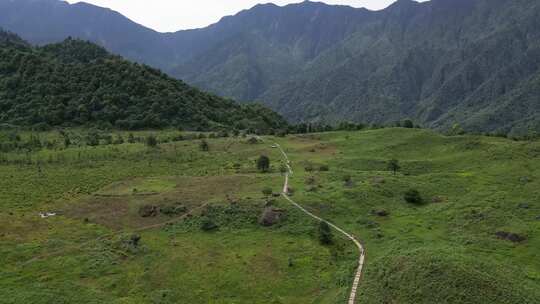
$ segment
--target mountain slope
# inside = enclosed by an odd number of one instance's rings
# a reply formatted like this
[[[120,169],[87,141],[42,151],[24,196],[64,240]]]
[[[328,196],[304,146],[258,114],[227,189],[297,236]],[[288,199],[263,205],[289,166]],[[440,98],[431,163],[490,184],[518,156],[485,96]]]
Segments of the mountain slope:
[[[56,0],[0,0],[0,24],[35,43],[56,41],[70,35],[90,40],[131,59],[158,67],[191,84],[218,94],[247,102],[257,100],[284,114],[290,121],[311,121],[334,122],[343,119],[373,123],[389,123],[409,117],[428,127],[447,129],[456,123],[471,131],[524,134],[533,130],[540,131],[539,102],[534,92],[538,91],[540,32],[540,5],[537,1],[517,0],[436,0],[420,3],[409,0],[400,0],[382,11],[371,11],[344,6],[333,6],[309,1],[280,7],[272,4],[258,5],[205,28],[171,33],[158,33],[143,27],[112,11],[85,4],[70,5]]]
[[[260,106],[244,106],[216,96],[202,92],[149,67],[129,62],[117,56],[111,55],[104,49],[91,43],[78,40],[69,39],[61,43],[37,48],[10,44],[0,45],[0,123],[6,123],[25,126],[32,125],[64,126],[75,125],[108,125],[123,129],[158,128],[171,126],[202,130],[226,128],[265,130],[286,126],[286,122],[278,115]],[[14,39],[5,32],[0,32],[0,41]]]
[[[410,117],[434,127],[447,128],[458,121],[471,130],[490,131],[500,129],[504,132],[522,130],[530,127],[539,130],[540,105],[534,97],[526,98],[516,90],[534,90],[534,82],[528,81],[539,74],[538,29],[537,25],[540,8],[536,2],[516,1],[510,6],[508,1],[456,1],[439,0],[423,4],[401,1],[382,12],[379,18],[315,60],[299,75],[295,75],[289,82],[266,92],[262,99],[276,109],[290,114],[292,119],[331,120],[347,118],[353,120],[383,123]],[[526,107],[531,118],[526,125],[515,117],[521,115],[512,109]],[[494,110],[502,107],[501,102],[511,105],[508,112]],[[498,124],[488,122],[500,116]]]

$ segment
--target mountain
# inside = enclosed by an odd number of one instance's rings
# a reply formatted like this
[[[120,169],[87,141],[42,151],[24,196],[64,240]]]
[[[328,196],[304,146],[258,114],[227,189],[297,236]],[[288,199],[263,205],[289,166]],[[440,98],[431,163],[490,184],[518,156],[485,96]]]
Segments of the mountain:
[[[118,54],[162,69],[190,84],[218,94],[247,102],[259,100],[292,121],[335,122],[341,120],[374,123],[388,123],[407,118],[433,128],[448,129],[457,123],[469,131],[521,134],[540,130],[540,49],[540,2],[527,0],[436,0],[420,3],[409,0],[400,0],[384,10],[373,11],[306,1],[281,7],[271,4],[258,5],[205,28],[171,33],[159,33],[143,27],[110,10],[81,3],[72,5],[56,0],[0,0],[0,25],[19,34],[33,43],[53,42],[71,36],[91,40]]]
[[[68,39],[60,43],[33,48],[14,35],[0,30],[0,123],[34,127],[95,125],[129,129],[175,127],[202,130],[231,129],[248,129],[264,131],[286,127],[287,123],[279,115],[259,105],[240,105],[229,100],[205,93],[150,67],[127,61],[120,57],[112,55],[103,48],[92,43],[74,39]]]

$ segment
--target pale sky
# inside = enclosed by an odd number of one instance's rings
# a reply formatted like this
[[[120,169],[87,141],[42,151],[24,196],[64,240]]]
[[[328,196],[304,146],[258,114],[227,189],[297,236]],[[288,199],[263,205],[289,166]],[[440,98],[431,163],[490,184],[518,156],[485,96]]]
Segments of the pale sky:
[[[280,5],[301,2],[301,0],[191,0],[85,0],[84,2],[91,3],[98,6],[107,7],[119,12],[136,22],[161,32],[173,31],[204,27],[218,21],[224,16],[235,14],[241,10],[250,8],[259,3],[264,3],[271,2]],[[349,5],[355,7],[365,7],[372,10],[379,10],[385,8],[396,0],[323,0],[321,1],[330,4],[336,4]],[[73,3],[80,2],[80,0],[67,0],[67,2]]]

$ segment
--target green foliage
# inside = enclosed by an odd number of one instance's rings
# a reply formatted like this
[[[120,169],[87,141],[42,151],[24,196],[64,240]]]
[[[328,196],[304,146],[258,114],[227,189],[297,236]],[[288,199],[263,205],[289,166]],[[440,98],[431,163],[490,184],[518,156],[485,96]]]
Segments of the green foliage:
[[[201,229],[204,231],[212,231],[218,229],[218,227],[211,219],[206,217],[201,222]]]
[[[334,239],[332,231],[330,226],[329,226],[327,222],[323,221],[321,221],[318,226],[318,234],[319,242],[323,245],[330,245],[334,243]]]
[[[465,132],[461,126],[460,124],[454,124],[451,129],[449,133],[449,135],[455,136],[460,135],[464,135],[465,133]]]
[[[264,173],[269,171],[270,167],[270,161],[269,157],[265,155],[262,155],[258,158],[257,163],[257,168],[259,171]]]
[[[329,171],[329,166],[327,165],[322,165],[319,167],[319,171],[321,172],[325,172]]]
[[[415,189],[410,189],[406,191],[404,195],[404,200],[409,203],[418,205],[423,203],[423,199],[419,191]]]
[[[482,260],[455,252],[452,247],[441,250],[423,248],[416,250],[396,250],[372,261],[371,266],[366,268],[367,274],[373,280],[364,280],[361,292],[363,303],[412,303],[425,304],[440,303],[447,304],[454,303],[467,304],[490,303],[503,304],[524,303],[531,304],[536,303],[540,295],[538,291],[517,279],[515,273],[499,266],[492,260]]]
[[[0,123],[7,123],[21,126],[33,126],[40,129],[46,129],[52,126],[84,126],[93,125],[102,128],[134,129],[176,127],[205,130],[221,128],[254,129],[264,133],[274,128],[280,128],[288,124],[278,115],[259,105],[239,105],[231,101],[200,91],[147,66],[129,62],[117,56],[110,55],[102,48],[91,43],[67,38],[64,42],[39,48],[25,47],[15,47],[10,44],[0,44]]]
[[[199,149],[204,152],[208,152],[210,149],[209,145],[207,141],[203,139],[199,144]]]
[[[157,147],[158,143],[157,138],[152,134],[151,134],[147,136],[145,140],[145,145],[148,147],[153,148]]]
[[[401,168],[401,167],[398,160],[394,159],[388,161],[387,166],[388,170],[392,171],[394,174],[395,175]]]
[[[404,120],[403,123],[403,127],[406,128],[414,128],[414,124],[412,120],[406,119],[408,120]]]

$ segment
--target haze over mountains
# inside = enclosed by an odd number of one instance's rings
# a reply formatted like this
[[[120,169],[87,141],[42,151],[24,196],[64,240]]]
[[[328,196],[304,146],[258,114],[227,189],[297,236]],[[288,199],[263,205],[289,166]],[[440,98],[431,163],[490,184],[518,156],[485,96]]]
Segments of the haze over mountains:
[[[159,33],[135,23],[113,11],[82,3],[72,5],[56,0],[0,0],[0,26],[16,33],[32,43],[41,44],[60,41],[69,36],[91,40],[125,57],[157,67],[189,83],[221,95],[248,102],[256,100],[261,101],[293,121],[315,121],[330,122],[348,120],[375,123],[387,123],[406,118],[430,127],[447,129],[458,122],[467,130],[521,134],[540,129],[540,2],[527,0],[434,0],[420,4],[410,0],[400,0],[385,10],[375,12],[362,9],[308,2],[281,7],[270,4],[260,5],[202,29],[165,33]]]

